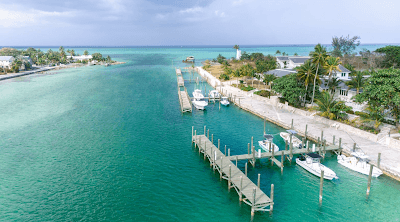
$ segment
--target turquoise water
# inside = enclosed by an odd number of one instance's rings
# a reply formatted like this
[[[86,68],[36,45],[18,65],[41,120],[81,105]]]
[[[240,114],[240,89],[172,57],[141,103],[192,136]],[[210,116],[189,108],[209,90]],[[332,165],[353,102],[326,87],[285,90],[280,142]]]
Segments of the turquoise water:
[[[241,221],[250,221],[250,207],[238,201],[238,195],[232,190],[228,193],[226,181],[220,182],[218,174],[214,174],[205,160],[190,146],[191,126],[201,132],[205,124],[214,136],[214,142],[221,138],[221,145],[227,145],[232,155],[246,153],[252,135],[256,141],[262,138],[263,120],[233,106],[218,108],[218,104],[208,106],[205,112],[195,111],[191,114],[180,114],[174,66],[184,66],[180,61],[192,54],[199,60],[216,57],[220,52],[235,53],[231,48],[100,48],[96,50],[128,63],[110,67],[94,66],[55,71],[45,75],[34,75],[0,82],[0,199],[0,220],[5,221]],[[335,171],[341,179],[332,182],[324,181],[324,196],[322,208],[318,206],[319,179],[292,163],[286,163],[283,175],[276,166],[271,167],[265,160],[257,164],[256,168],[249,168],[249,178],[256,182],[257,174],[261,174],[261,189],[269,195],[271,183],[275,184],[275,203],[273,215],[257,212],[253,221],[400,221],[400,183],[385,176],[372,180],[370,199],[366,200],[367,176],[352,172],[337,164],[334,156],[328,156],[324,163]],[[267,131],[272,134],[282,131],[280,127],[268,123]],[[189,93],[196,87],[193,83],[186,83]],[[207,84],[201,83],[200,88],[212,89]],[[277,138],[275,142],[283,148],[283,141]],[[254,48],[263,52],[272,49],[264,48]],[[239,167],[244,169],[244,162],[239,162]],[[190,74],[184,73],[186,79]]]

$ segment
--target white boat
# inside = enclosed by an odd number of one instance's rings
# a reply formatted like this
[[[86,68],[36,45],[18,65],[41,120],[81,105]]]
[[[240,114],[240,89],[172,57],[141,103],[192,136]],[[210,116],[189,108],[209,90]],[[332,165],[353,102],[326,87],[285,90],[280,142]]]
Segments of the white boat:
[[[303,148],[302,141],[299,139],[293,134],[292,135],[292,139],[293,147],[296,148],[301,148],[299,149]],[[282,132],[281,131],[280,136],[286,141],[287,141],[288,144],[290,144],[290,135],[291,135],[290,133]]]
[[[199,89],[195,89],[195,91],[193,93],[193,99],[192,103],[196,109],[203,110],[204,110],[208,103],[205,99],[204,95],[203,95],[201,90]]]
[[[259,145],[264,151],[268,152],[272,152],[272,148],[275,152],[279,151],[279,147],[271,141],[273,141],[273,136],[269,134],[265,134],[264,137],[265,138],[261,141],[258,141]],[[271,151],[270,148],[270,143],[271,145]]]
[[[221,95],[220,94],[217,90],[212,90],[211,92],[210,90],[209,97],[211,99],[219,99]]]
[[[370,168],[370,164],[367,163],[369,157],[363,153],[361,152],[353,152],[351,157],[347,157],[344,155],[338,155],[337,160],[338,158],[338,163],[350,169],[363,174],[368,175],[369,175]],[[379,177],[382,173],[382,172],[379,168],[375,167],[374,167],[372,172],[372,176],[375,177]]]
[[[228,97],[222,97],[220,102],[221,104],[222,105],[227,106],[231,103],[228,101]]]
[[[309,154],[298,156],[300,157],[296,158],[296,163],[303,168],[313,174],[319,177],[321,177],[321,172],[323,169],[324,173],[324,179],[332,180],[333,179],[338,179],[335,172],[329,168],[325,166],[320,163],[321,156],[315,153],[309,153]]]

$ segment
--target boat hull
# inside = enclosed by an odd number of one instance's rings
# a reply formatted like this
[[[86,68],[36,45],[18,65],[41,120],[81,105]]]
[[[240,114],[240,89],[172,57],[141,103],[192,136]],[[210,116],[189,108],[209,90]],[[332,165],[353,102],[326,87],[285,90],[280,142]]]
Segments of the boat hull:
[[[335,171],[333,171],[327,167],[319,163],[312,163],[314,162],[309,163],[308,164],[306,160],[303,161],[298,158],[296,158],[296,163],[303,168],[314,175],[318,177],[321,177],[321,169],[325,170],[324,171],[324,179],[330,180],[337,179],[339,179],[338,178],[334,172]]]
[[[200,110],[205,110],[205,108],[208,104],[204,101],[192,101],[193,106],[197,109]]]
[[[294,149],[295,148],[300,148],[300,149],[304,147],[301,140],[294,136],[292,136],[292,141]],[[281,132],[280,135],[285,141],[287,141],[288,144],[290,144],[290,134],[285,132]]]

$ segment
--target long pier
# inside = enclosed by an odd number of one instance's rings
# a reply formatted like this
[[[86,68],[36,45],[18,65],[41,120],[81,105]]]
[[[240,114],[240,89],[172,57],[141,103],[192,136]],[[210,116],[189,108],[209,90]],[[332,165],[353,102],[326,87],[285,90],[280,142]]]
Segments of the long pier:
[[[218,139],[218,148],[214,145],[212,139],[211,142],[208,136],[204,135],[196,135],[196,130],[193,135],[193,127],[192,130],[192,141],[198,149],[199,153],[203,153],[204,159],[208,159],[214,171],[216,170],[220,173],[220,178],[228,181],[228,189],[234,188],[239,196],[239,201],[242,201],[251,207],[251,215],[253,216],[255,211],[272,211],[274,202],[273,201],[274,184],[271,185],[271,197],[268,197],[260,188],[260,183],[258,180],[258,185],[255,185],[247,176],[247,169],[245,174],[243,173],[231,160],[220,151],[220,143]]]
[[[178,94],[181,110],[182,113],[187,112],[192,112],[192,103],[186,88],[184,85],[184,79],[183,79],[181,70],[179,68],[177,69],[176,70],[177,79],[178,89]],[[181,87],[183,87],[183,90],[181,90]]]

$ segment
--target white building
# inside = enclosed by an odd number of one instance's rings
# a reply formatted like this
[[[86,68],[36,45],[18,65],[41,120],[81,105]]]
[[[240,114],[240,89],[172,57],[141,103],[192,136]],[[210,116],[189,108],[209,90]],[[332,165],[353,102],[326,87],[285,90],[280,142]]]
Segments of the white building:
[[[276,56],[277,62],[280,68],[285,68],[292,69],[296,67],[300,66],[305,63],[305,61],[311,58],[308,56],[278,56],[277,58]]]
[[[236,58],[236,60],[240,60],[241,56],[241,50],[237,49]]]
[[[2,68],[6,68],[10,69],[14,60],[14,57],[12,56],[0,56],[0,67]]]
[[[92,59],[93,58],[92,55],[82,55],[78,56],[72,56],[72,58],[75,62],[76,61],[80,60],[80,61]],[[67,56],[68,59],[71,58],[71,56]]]

